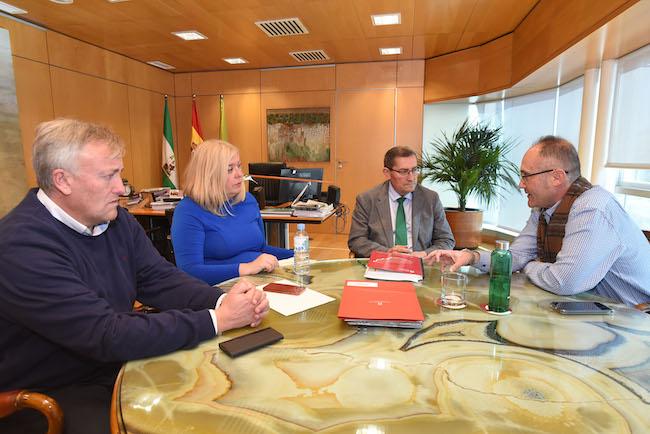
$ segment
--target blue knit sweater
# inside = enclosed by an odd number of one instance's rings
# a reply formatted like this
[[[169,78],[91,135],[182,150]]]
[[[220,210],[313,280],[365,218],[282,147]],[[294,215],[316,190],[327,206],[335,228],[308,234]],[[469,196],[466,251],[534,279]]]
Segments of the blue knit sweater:
[[[264,228],[258,205],[253,196],[247,193],[245,200],[231,207],[232,215],[218,216],[208,211],[189,198],[184,198],[175,208],[171,232],[177,266],[189,274],[211,284],[215,284],[239,276],[239,264],[253,261],[264,252],[273,255],[280,259],[293,257],[293,251],[266,245]]]
[[[192,347],[215,336],[214,327],[207,309],[214,307],[221,290],[213,288],[185,274],[163,259],[154,248],[139,224],[122,208],[104,233],[95,237],[81,235],[54,218],[36,197],[36,190],[32,190],[18,206],[0,221],[0,389],[58,387],[79,382],[87,382],[108,372],[116,373],[123,361],[165,354],[179,349]],[[165,311],[157,314],[144,314],[131,312],[135,298],[144,303]]]

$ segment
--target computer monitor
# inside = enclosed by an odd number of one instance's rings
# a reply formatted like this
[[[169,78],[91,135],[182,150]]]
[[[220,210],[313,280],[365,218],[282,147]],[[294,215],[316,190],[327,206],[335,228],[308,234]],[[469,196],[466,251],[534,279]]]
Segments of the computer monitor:
[[[279,180],[255,178],[255,175],[277,176],[281,176],[281,171],[286,168],[286,164],[283,162],[257,162],[257,163],[248,163],[249,174],[254,178],[257,183],[249,183],[249,191],[252,191],[252,188],[257,185],[264,187],[264,191],[265,203],[269,205],[276,205],[281,203],[279,199],[280,184]]]
[[[293,201],[308,183],[294,180],[281,180],[280,185],[279,199],[281,203]],[[281,176],[291,178],[303,178],[322,181],[323,177],[323,168],[302,168],[292,169],[288,168],[281,170]],[[301,200],[313,199],[318,200],[320,197],[322,183],[318,182],[311,182],[308,188],[302,196]]]

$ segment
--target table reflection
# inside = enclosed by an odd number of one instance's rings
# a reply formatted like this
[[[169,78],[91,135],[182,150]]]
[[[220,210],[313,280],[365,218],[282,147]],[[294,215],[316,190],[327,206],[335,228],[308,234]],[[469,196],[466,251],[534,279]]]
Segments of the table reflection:
[[[253,433],[324,432],[328,433],[509,432],[647,432],[650,420],[650,316],[616,304],[614,315],[564,317],[552,311],[547,305],[558,297],[534,287],[520,274],[512,278],[512,316],[492,316],[479,307],[487,302],[488,277],[471,275],[467,286],[467,309],[446,311],[434,302],[440,296],[439,271],[429,267],[424,282],[415,286],[426,318],[422,330],[350,327],[336,317],[344,279],[363,279],[364,260],[322,261],[311,266],[311,288],[335,297],[337,301],[286,318],[272,311],[260,327],[272,326],[286,336],[280,343],[233,360],[219,350],[217,343],[246,332],[239,329],[189,350],[151,359],[130,362],[125,366],[120,392],[121,408],[125,431],[137,433],[211,432],[230,433]],[[293,277],[289,269],[281,269],[270,275],[251,277],[255,284]]]

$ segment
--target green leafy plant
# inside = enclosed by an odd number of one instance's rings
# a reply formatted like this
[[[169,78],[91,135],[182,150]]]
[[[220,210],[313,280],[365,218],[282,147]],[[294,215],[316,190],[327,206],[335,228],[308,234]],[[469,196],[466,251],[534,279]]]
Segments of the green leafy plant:
[[[422,170],[422,180],[428,179],[434,182],[447,183],[458,198],[458,208],[461,212],[466,210],[467,198],[471,195],[475,195],[481,203],[489,205],[492,200],[500,196],[504,190],[511,188],[518,189],[519,172],[517,166],[506,158],[507,153],[517,144],[511,140],[501,138],[501,127],[493,128],[484,123],[472,124],[466,119],[450,137],[442,131],[442,136],[432,141],[432,151],[423,155],[421,164]]]

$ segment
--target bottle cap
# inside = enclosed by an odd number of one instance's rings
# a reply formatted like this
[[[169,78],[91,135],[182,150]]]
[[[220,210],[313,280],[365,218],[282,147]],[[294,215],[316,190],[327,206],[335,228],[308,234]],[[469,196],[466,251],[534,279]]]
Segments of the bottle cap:
[[[297,226],[297,230],[300,231],[304,231],[305,229],[305,224],[303,223],[298,223]]]
[[[510,242],[505,240],[496,240],[496,245],[497,249],[502,250],[509,250],[509,248]]]

